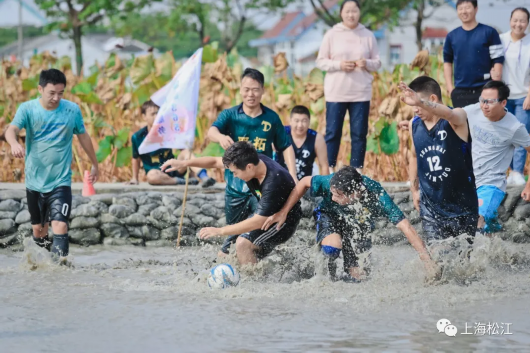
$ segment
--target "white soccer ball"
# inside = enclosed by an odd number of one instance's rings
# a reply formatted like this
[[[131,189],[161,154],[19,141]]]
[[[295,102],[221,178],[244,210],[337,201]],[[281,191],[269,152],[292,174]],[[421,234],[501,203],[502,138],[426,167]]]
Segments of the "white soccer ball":
[[[240,276],[237,270],[228,264],[221,264],[216,266],[211,269],[207,281],[209,288],[216,288],[221,289],[230,287],[237,286],[240,280]]]

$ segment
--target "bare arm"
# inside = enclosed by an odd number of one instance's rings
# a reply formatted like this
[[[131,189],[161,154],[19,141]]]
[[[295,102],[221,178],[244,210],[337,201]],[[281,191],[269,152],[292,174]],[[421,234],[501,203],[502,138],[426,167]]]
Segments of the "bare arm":
[[[415,208],[419,213],[419,183],[417,163],[417,157],[415,149],[413,137],[412,138],[412,155],[409,161],[409,175],[410,187],[413,199],[413,203]],[[412,119],[409,126],[409,131],[412,131]]]
[[[90,178],[91,183],[96,183],[98,176],[98,163],[95,152],[93,147],[91,138],[87,132],[77,135],[77,137],[83,149],[88,156],[91,161],[92,165]]]
[[[454,88],[453,83],[453,64],[451,63],[444,63],[444,76],[446,84],[448,94],[450,95]]]
[[[495,63],[492,72],[492,80],[499,81],[503,80],[502,79],[503,64],[501,63]]]
[[[526,202],[530,202],[530,178],[529,178],[524,189],[523,190],[521,194],[522,199],[526,201]],[[528,152],[530,152],[530,147],[526,147],[525,150]]]
[[[317,134],[316,140],[315,143],[315,151],[317,156],[320,169],[320,174],[323,175],[329,175],[329,168],[326,143],[324,138],[321,134]]]
[[[216,142],[220,144],[222,148],[226,150],[229,146],[233,144],[234,142],[230,137],[221,133],[217,127],[213,126],[211,126],[208,131],[208,137],[212,142]]]
[[[17,137],[20,131],[20,130],[17,126],[10,124],[12,125],[9,125],[7,130],[5,134],[6,141],[8,142],[11,147],[12,155],[16,158],[24,158],[25,154],[25,150],[23,146],[18,142],[18,138]]]
[[[220,236],[226,237],[227,236],[247,233],[254,230],[261,228],[267,217],[262,216],[254,214],[253,216],[243,221],[233,225],[228,225],[224,227],[220,228],[210,227],[202,228],[199,235],[201,239],[207,239]]]
[[[291,145],[282,152],[284,159],[289,171],[295,182],[296,183],[298,183],[298,180],[296,166],[296,160],[295,156],[294,149]]]
[[[215,168],[221,169],[225,169],[221,157],[201,157],[197,158],[185,160],[171,159],[167,161],[161,166],[161,170],[165,172],[170,172],[189,167],[195,167],[204,169]]]

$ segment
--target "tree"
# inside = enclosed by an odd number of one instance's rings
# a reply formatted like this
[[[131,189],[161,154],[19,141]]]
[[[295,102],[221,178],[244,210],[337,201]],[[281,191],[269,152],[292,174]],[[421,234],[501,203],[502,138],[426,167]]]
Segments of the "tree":
[[[83,66],[82,44],[81,39],[85,28],[94,26],[104,19],[119,15],[123,17],[132,12],[142,8],[149,3],[161,0],[35,0],[35,2],[46,14],[52,22],[46,26],[46,30],[58,30],[73,40],[76,53],[76,58],[77,74],[80,74]]]
[[[361,17],[360,22],[369,28],[374,29],[385,23],[391,27],[397,25],[399,22],[400,11],[404,9],[412,0],[359,0],[361,7]],[[339,10],[332,11],[330,7],[330,1],[326,2],[323,0],[309,0],[317,16],[324,21],[330,28],[341,21]],[[333,1],[333,5],[337,4]]]
[[[427,19],[433,16],[437,9],[447,2],[444,0],[414,0],[412,4],[412,8],[417,12],[416,19],[413,23],[415,29],[416,37],[416,42],[418,50],[419,51],[423,50],[422,38],[423,36],[423,22]],[[431,12],[427,13],[427,7],[430,7],[430,11]]]

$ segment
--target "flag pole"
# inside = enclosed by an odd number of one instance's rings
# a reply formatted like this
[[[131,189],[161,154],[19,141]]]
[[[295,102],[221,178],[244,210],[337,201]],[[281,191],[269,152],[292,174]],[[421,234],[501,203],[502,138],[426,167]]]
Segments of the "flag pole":
[[[191,170],[190,167],[187,167],[187,171],[185,179],[185,187],[183,199],[182,208],[179,226],[178,231],[178,235],[176,245],[176,247],[180,247],[181,235],[182,232],[183,220],[185,212],[189,182],[189,178]],[[189,153],[186,159],[187,160],[191,159],[192,151],[193,150],[189,149]]]

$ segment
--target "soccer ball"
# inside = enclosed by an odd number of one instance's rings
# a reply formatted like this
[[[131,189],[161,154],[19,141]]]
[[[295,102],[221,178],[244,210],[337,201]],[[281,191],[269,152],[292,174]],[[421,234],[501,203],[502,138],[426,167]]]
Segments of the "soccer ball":
[[[209,287],[212,288],[222,289],[238,285],[240,278],[239,273],[231,265],[227,264],[221,264],[211,268],[207,281]]]

